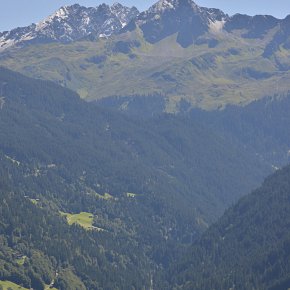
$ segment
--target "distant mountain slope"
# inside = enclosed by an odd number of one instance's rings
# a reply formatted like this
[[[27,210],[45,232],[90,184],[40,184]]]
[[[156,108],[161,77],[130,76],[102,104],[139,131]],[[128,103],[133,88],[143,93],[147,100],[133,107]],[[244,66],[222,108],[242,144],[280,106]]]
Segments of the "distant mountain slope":
[[[266,179],[262,187],[243,199],[236,205],[230,208],[220,220],[207,231],[196,248],[186,255],[185,261],[176,267],[179,274],[177,281],[180,286],[176,289],[257,289],[281,290],[290,288],[290,280],[289,271],[290,267],[289,250],[290,237],[289,233],[290,211],[290,167],[288,166]]]
[[[139,11],[135,7],[129,8],[117,3],[111,6],[104,4],[94,7],[87,8],[77,4],[70,6],[66,6],[62,7],[52,15],[37,24],[33,24],[27,27],[22,27],[0,33],[0,51],[15,46],[20,46],[30,44],[53,42],[67,43],[78,40],[93,33],[98,35],[98,37],[107,37],[119,32],[130,20],[138,15]]]
[[[263,159],[272,164],[274,168],[279,168],[285,166],[290,160],[290,117],[289,113],[290,109],[290,93],[280,96],[266,97],[260,100],[256,100],[245,106],[228,106],[224,109],[207,111],[197,108],[192,109],[188,102],[182,101],[179,106],[179,115],[183,115],[190,116],[191,122],[197,123],[202,123],[204,126],[209,127],[217,134],[224,136],[229,140],[234,140],[239,143],[248,150],[254,152]],[[161,95],[147,96],[117,97],[106,98],[98,101],[97,104],[105,108],[110,108],[123,113],[123,114],[137,118],[149,119],[159,115],[166,107],[166,99]]]
[[[190,0],[161,0],[149,9],[131,18],[128,24],[108,38],[100,38],[99,24],[93,29],[83,29],[81,24],[76,25],[81,29],[81,33],[72,31],[72,35],[61,26],[61,36],[53,43],[42,44],[36,39],[33,46],[12,47],[3,51],[0,55],[0,61],[2,65],[34,77],[51,80],[76,91],[86,100],[92,100],[112,97],[149,96],[164,95],[166,112],[177,112],[185,99],[191,107],[210,109],[222,108],[228,104],[245,105],[254,100],[269,96],[286,94],[289,89],[288,85],[290,61],[289,38],[289,17],[281,20],[270,16],[250,16],[238,14],[230,17],[217,9],[200,7]],[[119,14],[108,7],[102,10],[98,7],[98,16],[91,16],[98,24],[101,19],[106,22],[108,9],[110,14]],[[85,21],[81,12],[72,12],[78,15],[56,24],[47,25],[49,30],[77,18],[79,22]],[[85,8],[66,8],[78,11]],[[41,31],[46,35],[45,29]]]
[[[269,161],[276,167],[284,166],[289,163],[290,151],[290,119],[289,115],[290,105],[290,93],[281,97],[276,96],[262,99],[262,100],[255,101],[244,107],[238,106],[229,106],[223,110],[209,111],[211,112],[194,109],[190,113],[193,120],[205,123],[218,133],[220,130],[222,135],[227,134],[228,138],[237,140],[246,146],[249,150],[253,150],[264,159]]]

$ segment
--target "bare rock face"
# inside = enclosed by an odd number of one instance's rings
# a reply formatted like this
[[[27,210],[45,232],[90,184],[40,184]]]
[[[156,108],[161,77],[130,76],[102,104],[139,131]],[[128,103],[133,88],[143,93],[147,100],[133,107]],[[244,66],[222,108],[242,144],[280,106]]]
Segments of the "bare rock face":
[[[129,8],[117,3],[111,6],[104,4],[97,7],[84,7],[77,4],[70,6],[66,6],[62,7],[52,15],[37,24],[33,24],[26,27],[13,29],[13,30],[0,33],[0,51],[15,45],[22,45],[32,43],[36,43],[57,42],[66,43],[78,40],[91,34],[97,35],[99,37],[108,37],[119,32],[124,26],[139,14],[139,12],[136,7]]]
[[[160,0],[144,12],[140,13],[136,7],[130,8],[117,3],[111,6],[102,4],[97,7],[84,7],[77,4],[70,6],[66,6],[62,7],[52,15],[40,22],[26,27],[13,29],[13,30],[0,33],[0,52],[10,47],[36,43],[45,43],[54,42],[67,43],[83,39],[95,40],[99,38],[107,38],[113,35],[136,29],[138,27],[142,32],[145,40],[153,44],[169,36],[176,34],[176,40],[181,46],[185,48],[193,44],[199,44],[208,43],[209,48],[217,45],[219,41],[215,35],[220,32],[231,34],[237,33],[241,38],[263,39],[270,31],[274,31],[273,41],[269,43],[265,50],[264,56],[269,57],[282,45],[286,48],[290,47],[290,36],[289,16],[283,20],[277,19],[271,16],[263,15],[251,16],[239,14],[230,17],[219,9],[207,8],[199,6],[191,0]],[[204,34],[211,32],[211,37],[203,38]]]
[[[220,26],[230,18],[220,10],[200,7],[191,0],[161,0],[140,15],[134,20],[134,25],[131,23],[128,28],[136,26],[140,27],[143,32],[145,38],[148,42],[153,43],[157,42],[164,38],[173,34],[177,33],[177,41],[181,46],[186,47],[193,44],[194,40],[208,31],[213,26]]]

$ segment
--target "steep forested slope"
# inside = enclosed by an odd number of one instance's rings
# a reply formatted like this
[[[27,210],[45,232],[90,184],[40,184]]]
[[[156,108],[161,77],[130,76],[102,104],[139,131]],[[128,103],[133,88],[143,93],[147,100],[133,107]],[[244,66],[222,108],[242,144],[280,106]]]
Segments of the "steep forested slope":
[[[290,264],[289,254],[290,237],[289,233],[290,217],[290,166],[278,171],[272,176],[266,179],[262,186],[251,194],[245,197],[236,205],[230,208],[221,219],[206,232],[198,245],[191,250],[175,270],[179,272],[177,289],[262,289],[281,290],[290,288],[290,278],[289,274]]]
[[[218,133],[227,135],[229,139],[234,139],[248,147],[248,150],[253,150],[264,159],[279,167],[288,163],[289,159],[290,139],[290,118],[289,114],[290,106],[290,93],[283,96],[268,97],[251,103],[245,107],[233,106],[229,106],[223,110],[213,111],[192,110],[191,115],[194,120],[205,123]]]
[[[24,227],[28,232],[19,235],[26,237],[38,232],[42,235],[29,238],[23,252],[40,251],[41,255],[48,256],[53,266],[63,264],[72,267],[68,275],[59,275],[64,278],[77,275],[72,279],[87,286],[92,284],[108,287],[117,283],[121,289],[128,289],[127,285],[146,285],[153,276],[156,287],[164,287],[161,268],[167,266],[177,254],[178,248],[195,238],[232,202],[255,186],[271,168],[235,142],[230,142],[202,124],[186,118],[164,115],[148,121],[128,117],[80,100],[76,93],[49,82],[31,79],[5,69],[0,69],[1,108],[0,113],[0,139],[1,169],[9,184],[9,189],[2,191],[2,199],[11,199],[8,212],[15,227],[21,219],[20,228]],[[92,215],[94,232],[88,233],[74,227],[73,233],[60,216],[60,211],[64,213],[77,214],[83,211]],[[74,240],[66,246],[70,249],[62,260],[49,250],[47,234],[68,232],[67,236],[55,236],[51,243],[64,239]],[[107,275],[113,265],[117,267],[121,262],[125,270],[136,278],[123,283]],[[95,275],[94,262],[88,253],[96,247],[101,250],[96,255],[105,255],[103,264],[97,269],[105,272],[102,280]],[[13,227],[5,217],[3,240],[15,239],[15,233],[7,231]],[[29,233],[32,214],[43,216],[34,232]],[[70,257],[77,256],[80,250],[85,260],[83,266],[78,267],[78,262]],[[25,219],[26,203],[36,211]],[[139,275],[129,270],[135,258],[141,261],[135,265]],[[5,256],[10,251],[18,250],[18,243],[9,244]],[[88,248],[82,241],[87,236],[95,241]],[[87,267],[92,267],[92,274],[86,277]],[[23,269],[25,278],[30,276]],[[58,223],[62,230],[55,228]]]
[[[0,281],[11,281],[26,288],[42,289],[51,283],[59,289],[142,289],[150,284],[150,265],[143,252],[130,239],[124,239],[124,235],[115,236],[108,232],[87,231],[76,225],[70,227],[61,216],[44,204],[37,206],[26,197],[22,196],[17,192],[12,192],[13,187],[8,183],[6,174],[1,170],[0,177],[1,181],[0,190]]]
[[[277,95],[270,97],[266,97],[261,100],[256,100],[245,106],[233,106],[229,105],[222,109],[208,111],[196,108],[191,110],[190,104],[185,101],[181,102],[179,108],[180,115],[190,116],[192,122],[202,123],[203,126],[211,128],[215,133],[226,138],[232,142],[238,142],[242,146],[246,146],[247,150],[252,151],[269,162],[275,167],[285,166],[289,160],[289,156],[290,142],[289,138],[290,134],[290,118],[289,114],[290,106],[290,92],[283,95]],[[125,98],[116,97],[108,98],[98,101],[99,105],[106,108],[112,108],[127,115],[142,118],[149,119],[160,114],[166,107],[165,97],[159,94],[149,96],[133,96]]]
[[[7,157],[20,162],[19,171],[27,164],[33,167],[33,172],[27,172],[22,182],[33,179],[33,184],[38,183],[37,179],[57,177],[63,180],[57,184],[89,187],[91,191],[102,195],[107,192],[118,198],[129,192],[139,194],[141,199],[150,196],[161,200],[166,199],[168,204],[179,199],[175,207],[182,206],[191,200],[198,211],[206,210],[196,202],[196,197],[203,202],[210,200],[215,208],[224,207],[223,203],[230,203],[249,188],[255,185],[267,170],[261,162],[245,150],[219,136],[200,123],[192,122],[187,118],[178,119],[173,116],[164,116],[145,123],[140,120],[134,120],[87,103],[80,100],[77,95],[70,91],[48,82],[33,80],[2,69],[0,82],[2,91],[1,128],[1,139],[0,148]],[[56,196],[71,209],[77,205],[73,191],[79,196],[78,190],[64,190]],[[237,186],[232,183],[239,174],[243,175],[244,181]],[[44,185],[41,193],[45,195]]]

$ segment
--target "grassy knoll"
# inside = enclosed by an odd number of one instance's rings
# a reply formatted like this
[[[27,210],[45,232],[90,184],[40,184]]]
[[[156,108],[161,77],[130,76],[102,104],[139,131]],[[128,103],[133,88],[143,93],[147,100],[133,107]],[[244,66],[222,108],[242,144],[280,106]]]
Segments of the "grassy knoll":
[[[27,290],[29,289],[20,286],[14,283],[7,281],[0,281],[0,286],[2,286],[3,290],[6,290],[10,288],[13,290]]]
[[[17,259],[16,260],[17,264],[20,266],[24,265],[25,261],[27,257],[25,256],[22,257]]]
[[[46,285],[45,290],[57,290],[59,289],[52,287],[54,288],[50,288],[50,286],[48,285]]]
[[[37,205],[39,201],[39,199],[30,199],[31,202],[35,205]]]
[[[110,200],[114,199],[114,197],[108,193],[103,194],[105,195],[101,195],[97,193],[96,192],[97,197],[104,200]]]
[[[127,195],[126,193],[127,197],[134,198],[138,195],[134,193],[127,193]]]
[[[62,213],[61,214],[66,217],[67,221],[69,225],[75,224],[79,224],[81,226],[86,229],[88,229],[92,228],[93,221],[94,217],[91,213],[83,212],[82,212],[78,214]]]
[[[86,212],[82,212],[78,214],[74,214],[66,213],[61,212],[62,215],[65,216],[69,225],[76,224],[80,225],[81,226],[85,229],[88,230],[92,230],[103,231],[103,229],[96,227],[93,226],[94,215],[90,213]]]

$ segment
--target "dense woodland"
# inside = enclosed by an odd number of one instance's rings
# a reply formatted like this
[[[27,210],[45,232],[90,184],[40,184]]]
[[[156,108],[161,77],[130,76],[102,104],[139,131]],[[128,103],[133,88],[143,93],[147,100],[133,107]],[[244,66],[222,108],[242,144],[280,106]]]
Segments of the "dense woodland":
[[[231,126],[245,126],[243,114],[254,114],[245,106],[243,113],[230,113],[233,108],[213,113],[200,111],[189,114],[171,115],[156,112],[152,115],[125,114],[106,107],[102,104],[82,102],[77,94],[50,82],[27,78],[1,67],[0,72],[0,198],[0,280],[8,280],[28,288],[43,289],[44,285],[53,282],[58,289],[151,289],[172,289],[173,285],[184,287],[202,276],[192,276],[192,265],[198,266],[194,250],[176,268],[172,267],[201,236],[212,222],[222,215],[224,210],[260,184],[265,176],[273,171],[272,165],[284,164],[287,160],[287,139],[275,138],[274,124],[263,112],[263,102],[254,111],[261,112],[252,130],[248,129],[249,137],[234,133],[226,120],[231,120]],[[71,213],[89,212],[94,216],[93,226],[102,230],[86,230],[77,225],[69,225],[60,212]],[[272,147],[278,154],[271,154],[253,138],[260,125],[261,119],[270,121],[263,125]],[[202,239],[216,230],[213,225]],[[280,106],[286,107],[289,98],[285,98]],[[221,274],[214,271],[214,279],[219,279]],[[274,114],[277,110],[272,106],[269,114]],[[281,116],[281,123],[287,117],[286,113]],[[211,254],[207,259],[211,265]],[[286,127],[281,135],[288,131]]]
[[[204,127],[209,128],[219,136],[223,136],[230,142],[237,142],[242,146],[246,146],[248,151],[253,151],[263,159],[278,167],[289,163],[290,126],[290,120],[289,116],[290,104],[290,92],[286,93],[288,94],[271,96],[255,101],[243,106],[237,106],[229,105],[222,109],[208,111],[197,108],[192,108],[190,103],[184,100],[180,101],[178,109],[179,118],[189,118],[192,122],[200,124]],[[116,97],[106,98],[97,102],[101,107],[113,109],[129,116],[149,120],[159,115],[166,110],[168,99],[163,95],[137,95],[125,98],[123,97]]]
[[[278,167],[288,164],[289,160],[290,138],[290,119],[289,115],[290,105],[290,91],[287,95],[278,95],[271,97],[266,97],[260,100],[254,101],[244,107],[236,106],[228,106],[223,110],[219,110],[207,112],[196,109],[191,111],[191,116],[194,120],[202,122],[210,126],[212,129],[225,135],[231,140],[235,140],[247,146],[248,150],[253,150],[265,160],[269,160],[274,165]]]
[[[259,289],[282,290],[290,288],[290,251],[290,236],[289,232],[290,220],[290,166],[278,171],[272,176],[266,179],[262,186],[251,194],[240,200],[237,205],[231,207],[216,224],[210,227],[200,240],[187,254],[182,257],[181,261],[177,266],[173,266],[175,272],[170,274],[179,285],[176,289]]]
[[[11,192],[5,184],[8,176],[1,176],[1,195],[0,218],[1,222],[0,231],[0,239],[1,243],[0,252],[0,280],[8,280],[27,288],[44,289],[44,284],[49,284],[55,280],[55,286],[59,289],[141,289],[149,285],[150,264],[136,244],[121,235],[117,238],[109,233],[98,233],[94,231],[87,231],[78,226],[69,226],[63,218],[55,213],[49,208],[36,206],[30,201],[17,193]],[[23,259],[23,263],[19,262]]]

